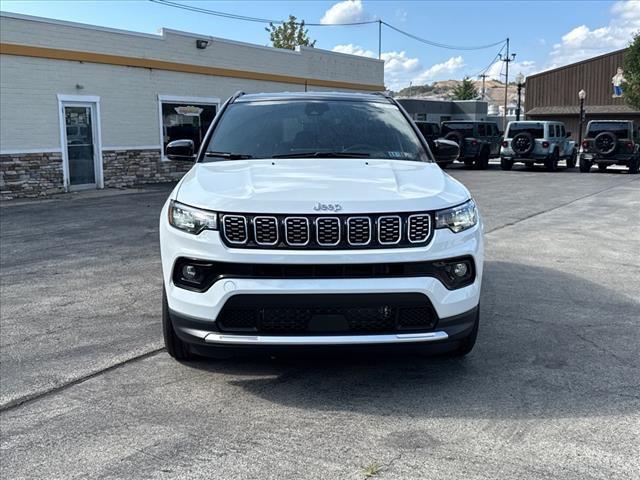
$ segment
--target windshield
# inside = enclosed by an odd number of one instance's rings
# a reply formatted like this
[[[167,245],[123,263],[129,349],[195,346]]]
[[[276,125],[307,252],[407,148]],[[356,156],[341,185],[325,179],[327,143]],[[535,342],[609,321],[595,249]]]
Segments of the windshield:
[[[530,134],[535,138],[544,138],[544,127],[542,123],[513,123],[509,125],[507,135],[506,133],[505,138],[512,138],[519,133],[526,132]]]
[[[629,128],[628,123],[624,122],[617,123],[613,122],[590,122],[588,129],[587,137],[593,138],[605,131],[614,133],[618,139],[624,139],[629,138]]]
[[[275,101],[237,102],[228,106],[215,129],[206,150],[203,162],[234,159],[263,158],[347,157],[429,161],[428,155],[409,122],[395,105],[384,103],[337,100],[287,100]]]
[[[474,137],[473,128],[473,124],[469,123],[448,123],[442,125],[442,130],[441,132],[443,136],[452,131],[460,132],[464,137]]]
[[[426,137],[436,135],[438,135],[439,131],[439,127],[437,124],[421,122],[415,122],[418,128],[422,134]]]

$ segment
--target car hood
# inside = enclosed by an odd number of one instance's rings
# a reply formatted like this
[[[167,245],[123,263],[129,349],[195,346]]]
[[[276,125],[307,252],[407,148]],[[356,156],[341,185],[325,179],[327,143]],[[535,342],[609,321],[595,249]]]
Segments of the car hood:
[[[185,175],[177,191],[176,200],[197,207],[225,212],[252,213],[294,213],[307,214],[319,212],[313,208],[318,204],[340,204],[340,213],[372,213],[435,210],[459,204],[470,198],[468,190],[460,183],[445,173],[434,163],[395,160],[355,159],[324,159],[241,160],[198,163]]]

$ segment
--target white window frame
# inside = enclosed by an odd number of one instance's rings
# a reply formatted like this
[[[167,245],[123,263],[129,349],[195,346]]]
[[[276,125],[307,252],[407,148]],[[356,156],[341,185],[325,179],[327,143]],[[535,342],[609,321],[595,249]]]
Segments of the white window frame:
[[[66,134],[65,114],[64,109],[65,106],[85,106],[89,105],[96,117],[92,120],[94,140],[94,159],[96,183],[96,188],[100,189],[104,188],[104,184],[103,165],[100,114],[100,96],[57,94],[58,113],[59,119],[60,145],[63,163],[63,176],[64,188],[66,192],[70,192],[70,181],[69,164]]]
[[[162,103],[189,103],[205,105],[216,105],[216,117],[220,109],[220,98],[214,97],[202,97],[186,96],[164,95],[158,94],[158,102],[159,138],[162,161],[169,161],[164,152],[163,124],[162,107]]]

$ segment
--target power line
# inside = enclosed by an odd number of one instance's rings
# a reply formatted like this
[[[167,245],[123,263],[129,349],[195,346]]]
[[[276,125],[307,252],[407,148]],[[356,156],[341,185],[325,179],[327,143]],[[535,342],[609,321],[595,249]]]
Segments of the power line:
[[[499,57],[502,52],[506,46],[506,41],[502,46],[501,48],[496,54],[488,65],[483,69],[476,74],[471,76],[472,77],[479,77],[483,75],[495,64]]]
[[[505,40],[486,45],[478,46],[458,46],[441,43],[422,38],[400,29],[380,19],[366,21],[337,23],[312,23],[304,22],[305,26],[320,27],[351,26],[365,25],[377,23],[379,27],[379,50],[381,50],[381,26],[383,25],[397,32],[422,43],[432,46],[446,49],[457,50],[480,50],[503,44]],[[150,2],[183,10],[231,19],[266,24],[283,24],[289,22],[286,20],[279,20],[248,16],[213,10],[203,8],[167,0],[149,0]],[[302,25],[303,22],[293,22],[297,25]]]
[[[457,46],[446,44],[436,42],[422,38],[400,29],[386,22],[381,21],[382,24],[395,31],[415,40],[428,45],[441,48],[455,50],[480,50],[489,48],[503,44],[507,41],[505,40],[501,40],[497,42],[490,44],[479,46]]]
[[[221,17],[231,19],[267,24],[271,23],[276,24],[282,24],[289,22],[286,20],[267,19],[258,17],[253,17],[207,9],[190,5],[183,4],[167,0],[149,0],[150,2],[162,5],[176,8],[188,11]],[[378,20],[371,20],[367,21],[326,24],[328,23],[310,23],[304,22],[305,26],[352,26],[378,23]],[[303,22],[293,22],[297,25],[302,25]]]

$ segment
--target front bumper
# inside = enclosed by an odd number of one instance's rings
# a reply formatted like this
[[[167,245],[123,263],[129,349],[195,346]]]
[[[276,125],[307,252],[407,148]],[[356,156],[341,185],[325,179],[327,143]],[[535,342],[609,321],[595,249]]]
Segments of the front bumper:
[[[262,347],[267,348],[276,347],[323,346],[337,347],[344,346],[399,344],[414,344],[440,342],[452,342],[465,338],[472,330],[476,321],[479,307],[477,306],[467,312],[447,318],[440,319],[435,331],[425,332],[348,335],[270,335],[230,334],[211,329],[216,327],[208,322],[204,322],[184,317],[174,312],[170,313],[173,327],[179,337],[187,343],[205,348],[209,346],[226,347]]]
[[[540,145],[536,145],[536,147],[533,151],[526,155],[520,155],[513,151],[512,147],[501,147],[500,156],[503,159],[515,162],[543,162],[549,158],[551,151],[547,149],[543,149]]]
[[[166,204],[161,217],[160,228],[163,275],[169,309],[176,333],[186,342],[203,345],[219,344],[236,345],[338,345],[430,342],[446,340],[470,328],[468,320],[458,324],[460,315],[467,316],[479,305],[484,253],[482,219],[471,229],[455,234],[447,229],[437,229],[430,243],[424,247],[365,250],[265,250],[229,248],[223,244],[217,231],[205,231],[198,235],[192,235],[178,230],[167,224]],[[298,335],[294,337],[285,335],[240,335],[221,332],[216,321],[225,304],[233,297],[239,295],[378,294],[415,293],[424,295],[432,305],[439,321],[434,331],[365,335]],[[438,279],[431,277],[311,279],[225,278],[217,281],[204,292],[191,291],[174,285],[172,278],[173,264],[180,257],[212,261],[263,264],[353,264],[415,262],[453,258],[470,255],[474,260],[476,276],[473,284],[450,291]],[[440,329],[444,325],[450,329]]]

